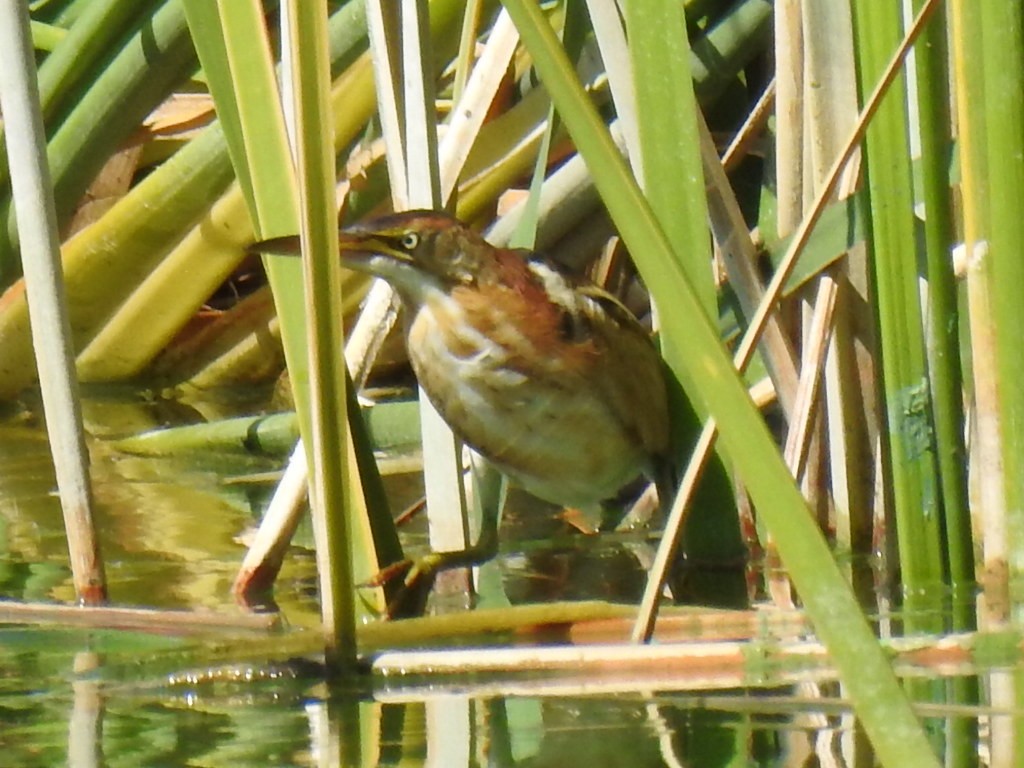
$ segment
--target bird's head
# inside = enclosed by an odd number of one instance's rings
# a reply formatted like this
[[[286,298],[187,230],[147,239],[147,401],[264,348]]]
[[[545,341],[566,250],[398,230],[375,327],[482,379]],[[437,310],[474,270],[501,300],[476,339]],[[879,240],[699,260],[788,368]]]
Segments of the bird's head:
[[[472,286],[483,276],[491,274],[496,270],[497,250],[478,234],[457,219],[445,213],[428,210],[413,210],[364,220],[339,231],[339,246],[342,263],[349,268],[369,273],[387,280],[405,300],[415,303],[422,301],[425,291],[440,290],[447,293],[459,286]],[[258,252],[294,254],[298,252],[299,244],[296,235],[257,242],[250,249]]]

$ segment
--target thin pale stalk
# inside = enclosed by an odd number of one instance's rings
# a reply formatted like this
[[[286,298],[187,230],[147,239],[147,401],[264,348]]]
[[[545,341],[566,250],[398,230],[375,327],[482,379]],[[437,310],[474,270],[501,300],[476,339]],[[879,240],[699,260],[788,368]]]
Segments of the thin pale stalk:
[[[392,199],[395,210],[414,208],[439,208],[442,203],[441,195],[432,79],[425,73],[432,72],[425,49],[429,44],[426,5],[416,0],[405,0],[397,4],[374,2],[368,3],[372,52],[374,56],[380,118],[385,139]],[[431,546],[435,551],[457,551],[467,548],[468,537],[461,467],[461,446],[422,390],[419,394],[421,425],[423,433],[424,478],[429,514],[429,531]],[[437,584],[442,591],[464,591],[469,587],[468,573],[449,570]]]
[[[803,0],[802,7],[804,60],[803,103],[806,156],[804,187],[808,196],[815,193],[856,120],[858,110],[850,10],[826,0]],[[862,520],[870,517],[870,506],[860,502],[870,484],[869,464],[861,460],[871,432],[877,431],[879,415],[872,417],[873,389],[859,384],[871,375],[857,363],[870,363],[865,330],[861,330],[857,340],[849,339],[849,347],[831,355],[830,371],[825,382],[827,411],[821,427],[828,427],[827,443],[815,442],[817,457],[804,486],[821,500],[822,482],[807,482],[825,468],[823,449],[827,452],[828,470],[839,535],[850,541],[851,517]],[[863,247],[850,250],[839,268],[837,285],[840,291],[855,292],[867,284]],[[861,318],[854,319],[849,309],[860,302],[848,301],[841,304],[847,309],[836,316],[840,334],[849,337],[856,321],[861,329],[870,328],[870,323]],[[857,164],[851,164],[847,172],[847,179],[856,175]],[[841,189],[837,197],[844,199],[851,193]],[[854,355],[862,355],[862,360],[851,360]],[[825,438],[825,428],[816,433]],[[811,312],[805,301],[805,315]]]
[[[743,313],[752,315],[763,295],[764,288],[757,270],[757,252],[745,223],[739,203],[729,183],[703,115],[698,114],[698,123],[702,161],[706,182],[706,190],[711,228],[720,251],[729,281],[739,300]],[[782,408],[788,421],[793,418],[798,379],[795,353],[777,312],[769,316],[762,342],[762,352]]]
[[[804,145],[803,134],[804,121],[802,96],[804,91],[803,30],[799,0],[781,0],[774,5],[774,19],[776,71],[775,119],[776,123],[775,165],[777,204],[777,232],[784,236],[794,229],[799,221],[803,210]]]
[[[1014,766],[1019,764],[1022,752],[1018,747],[1015,735],[1017,718],[1012,714],[1019,711],[1020,703],[1018,692],[1020,673],[1015,664],[1004,670],[994,670],[985,676],[985,686],[989,703],[998,713],[990,718],[987,744],[991,766]]]
[[[874,333],[871,325],[860,311],[867,286],[865,249],[862,242],[850,248],[845,269],[837,276],[840,282],[832,341],[826,363],[827,432],[832,499],[835,518],[836,540],[839,547],[858,553],[872,553],[880,551],[873,537],[873,520],[885,520],[890,501],[885,494],[877,492],[880,487],[878,463],[872,460],[880,439],[881,415],[875,388],[875,372],[878,361],[872,353]],[[851,165],[846,178],[856,176]]]
[[[398,317],[398,309],[397,298],[388,283],[378,279],[373,284],[366,298],[363,306],[345,344],[345,358],[358,392],[364,386],[378,354],[388,335],[396,325]]]
[[[803,476],[811,439],[811,430],[818,405],[818,395],[822,377],[826,350],[830,340],[838,285],[830,276],[824,275],[819,281],[813,312],[805,340],[805,352],[795,402],[795,418],[787,435],[784,453],[794,477]]]
[[[974,85],[983,80],[983,57],[980,21],[975,5],[954,0],[950,4],[952,63],[957,97],[955,101],[962,195],[963,257],[970,336],[972,392],[971,449],[969,460],[969,490],[972,512],[977,518],[972,527],[980,535],[981,562],[979,579],[982,587],[982,598],[979,602],[979,625],[986,629],[1000,626],[1007,621],[1005,501],[1002,490],[1004,470],[1002,465],[995,354],[990,309],[988,244],[983,241],[988,225],[988,204],[986,138],[984,91]]]
[[[487,45],[474,68],[461,96],[454,105],[454,111],[438,150],[438,164],[440,171],[440,201],[447,201],[455,187],[459,176],[509,64],[518,42],[518,32],[506,13],[502,12],[492,28]]]
[[[409,208],[401,104],[401,74],[400,63],[396,57],[398,14],[397,4],[378,1],[366,2],[370,53],[373,61],[374,81],[377,97],[377,109],[384,141],[387,148],[385,159],[387,165],[392,203],[396,211]]]
[[[804,105],[808,162],[806,169],[806,185],[813,193],[825,177],[845,138],[852,129],[857,117],[856,75],[854,61],[850,12],[847,8],[838,8],[829,0],[803,0],[805,75]]]
[[[13,195],[24,256],[25,281],[44,410],[67,537],[74,584],[79,601],[94,605],[106,600],[106,584],[99,543],[93,521],[93,500],[88,468],[89,459],[85,443],[61,266],[57,218],[45,148],[46,144],[38,93],[27,10],[19,0],[0,1],[0,110],[4,117]]]
[[[990,245],[991,272],[992,322],[995,331],[999,413],[1006,517],[1009,592],[1011,617],[1018,622],[1024,617],[1024,359],[1018,350],[1024,329],[1024,315],[1020,301],[1020,287],[1024,282],[1024,261],[1020,257],[1020,243],[1024,241],[1024,117],[1024,103],[1019,96],[1024,90],[1024,69],[1018,64],[1024,60],[1024,10],[1019,3],[990,2],[981,3],[982,59],[983,63],[989,198],[988,241]]]
[[[256,601],[256,596],[270,589],[275,581],[290,545],[292,537],[300,521],[307,497],[308,483],[308,464],[304,445],[300,439],[294,448],[281,478],[276,485],[274,493],[235,578],[232,591],[236,598],[245,605]]]
[[[621,128],[631,167],[639,184],[644,187],[644,179],[633,72],[623,22],[616,4],[601,0],[586,0],[587,7],[595,37],[601,52],[601,57],[607,73],[609,88]]]
[[[470,0],[466,4],[462,23],[458,53],[456,57],[456,69],[452,87],[453,91],[453,100],[458,101],[461,97],[466,85],[476,54],[477,39],[483,7],[483,0]]]
[[[722,165],[727,173],[732,172],[742,159],[746,157],[752,146],[762,134],[774,108],[776,97],[776,81],[774,77],[767,85],[741,126],[722,155]]]
[[[403,102],[404,114],[405,160],[408,178],[408,199],[411,208],[436,208],[442,204],[439,167],[435,107],[434,81],[426,73],[432,71],[428,54],[430,43],[429,20],[426,1],[421,0],[401,0],[401,53],[404,87]]]
[[[402,99],[409,208],[439,209],[443,204],[439,169],[433,79],[426,76],[428,58],[425,54],[430,42],[426,23],[427,7],[423,0],[401,0],[401,51],[404,87]],[[419,393],[421,427],[423,431],[424,479],[428,511],[428,529],[431,546],[435,551],[463,550],[470,544],[463,477],[461,444],[420,386]],[[437,584],[441,592],[467,592],[472,584],[468,571],[452,571],[441,574]]]

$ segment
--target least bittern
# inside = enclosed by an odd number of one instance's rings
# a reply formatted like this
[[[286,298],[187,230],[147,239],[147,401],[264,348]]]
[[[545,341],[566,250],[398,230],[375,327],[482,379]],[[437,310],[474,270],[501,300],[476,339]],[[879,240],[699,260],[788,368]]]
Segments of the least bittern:
[[[447,214],[420,210],[384,216],[343,229],[338,236],[344,265],[385,279],[394,287],[407,313],[407,346],[411,364],[424,392],[455,433],[513,481],[537,497],[564,506],[591,507],[614,496],[625,484],[642,474],[658,481],[663,490],[669,440],[666,388],[661,361],[645,330],[622,304],[596,286],[573,280],[536,253],[494,247],[464,224]],[[270,252],[296,251],[297,238],[281,238],[256,244],[255,249]]]

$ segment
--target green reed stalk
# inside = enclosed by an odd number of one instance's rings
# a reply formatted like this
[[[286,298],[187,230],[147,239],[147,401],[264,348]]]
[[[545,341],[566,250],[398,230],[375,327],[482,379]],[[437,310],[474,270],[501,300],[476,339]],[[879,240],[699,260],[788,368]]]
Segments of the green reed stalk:
[[[302,18],[301,27],[292,31],[302,39],[291,48],[317,60],[296,62],[292,81],[296,86],[296,130],[304,201],[302,226],[314,273],[305,292],[299,261],[267,257],[267,269],[278,309],[291,380],[311,470],[311,497],[314,502],[322,601],[329,658],[340,667],[351,666],[354,659],[354,584],[379,569],[364,503],[358,493],[357,462],[352,453],[345,418],[348,407],[341,350],[336,219],[334,196],[334,130],[323,131],[324,125],[333,126],[325,92],[329,63],[318,49],[328,36],[317,18]],[[292,234],[299,230],[299,192],[278,99],[275,68],[265,41],[262,14],[252,4],[234,3],[219,9],[210,4],[189,2],[188,12],[241,187],[259,235]],[[305,306],[316,308],[307,326]]]
[[[66,223],[90,183],[108,158],[182,79],[195,64],[195,56],[180,0],[168,0],[141,22],[135,31],[96,76],[95,80],[49,139],[48,152],[59,224]],[[0,198],[0,284],[7,283],[18,274],[13,217],[9,197]]]
[[[927,335],[935,437],[945,535],[944,546],[949,576],[954,590],[953,629],[963,631],[976,627],[973,606],[966,598],[975,580],[971,525],[967,494],[967,464],[965,444],[957,287],[950,256],[954,240],[954,230],[949,159],[952,151],[951,112],[949,86],[947,32],[944,13],[938,12],[930,21],[915,52],[921,148],[921,195],[926,211],[924,226],[926,269],[928,285]]]
[[[949,55],[946,9],[934,14],[915,51],[921,150],[921,195],[925,208],[924,235],[928,287],[927,330],[932,403],[945,535],[944,546],[952,592],[951,628],[955,631],[972,631],[978,624],[972,595],[975,589],[974,550],[967,486],[967,456],[964,438],[963,379],[961,366],[958,292],[951,257],[954,235],[950,158],[952,150],[952,118],[949,87]],[[978,721],[972,718],[950,718],[946,725],[946,761],[953,768],[977,765]],[[946,681],[944,701],[975,706],[979,701],[979,684],[975,677],[965,676]]]
[[[310,436],[305,445],[310,458],[310,496],[316,534],[321,607],[324,624],[327,661],[332,671],[353,671],[356,666],[356,584],[351,547],[355,516],[365,511],[354,501],[358,493],[347,418],[346,369],[343,347],[341,278],[335,197],[335,164],[330,103],[330,67],[327,40],[327,7],[295,0],[285,4],[290,36],[281,57],[289,52],[296,163],[300,196],[299,217],[304,252],[303,264],[304,294],[307,299],[307,334],[310,352]]]
[[[698,294],[702,311],[710,318],[717,318],[718,311],[707,226],[708,210],[700,147],[692,57],[682,6],[655,1],[627,3],[625,17],[634,88],[644,192],[659,223],[672,246],[673,257]],[[733,505],[732,485],[724,464],[717,455],[705,470],[684,535],[683,549],[692,557],[707,561],[726,561],[742,556],[743,548],[735,515],[725,516],[721,511]],[[707,413],[701,401],[687,401],[685,393],[671,387],[670,400],[673,416],[673,441],[678,451],[688,454],[698,436]],[[738,580],[730,584],[717,576],[714,585],[698,585],[695,592],[726,603],[744,591]],[[665,358],[684,352],[663,341]],[[670,500],[661,501],[667,511]]]
[[[885,475],[891,484],[908,627],[918,630],[941,630],[937,605],[943,575],[941,549],[941,507],[936,471],[925,341],[919,296],[916,242],[914,235],[913,192],[905,79],[900,77],[880,107],[865,136],[866,186],[870,206],[868,240],[878,320],[883,392],[887,425]],[[871,88],[902,36],[901,10],[897,5],[860,0],[853,4],[856,56],[862,96]]]

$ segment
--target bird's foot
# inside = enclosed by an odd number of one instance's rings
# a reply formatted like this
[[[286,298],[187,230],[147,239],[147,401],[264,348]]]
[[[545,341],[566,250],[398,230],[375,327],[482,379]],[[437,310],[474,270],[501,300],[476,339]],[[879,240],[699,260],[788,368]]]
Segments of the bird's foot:
[[[491,559],[496,554],[493,547],[476,545],[463,550],[447,552],[432,552],[419,558],[401,560],[382,569],[361,586],[372,587],[391,587],[386,613],[387,618],[405,618],[421,615],[425,609],[427,599],[438,575],[443,572],[454,568],[478,565]]]

